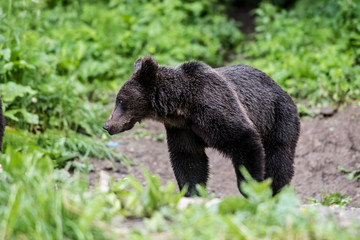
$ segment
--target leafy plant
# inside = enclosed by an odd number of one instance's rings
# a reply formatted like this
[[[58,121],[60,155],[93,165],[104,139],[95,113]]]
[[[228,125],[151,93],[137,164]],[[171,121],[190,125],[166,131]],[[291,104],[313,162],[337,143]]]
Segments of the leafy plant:
[[[76,158],[84,161],[89,156],[97,157],[101,159],[107,158],[114,161],[121,161],[124,165],[128,165],[132,163],[130,159],[121,153],[119,153],[112,149],[106,147],[102,142],[98,142],[88,136],[79,134],[73,131],[66,132],[55,130],[50,131],[50,130],[35,135],[27,132],[27,131],[8,128],[4,137],[4,147],[5,151],[9,147],[16,149],[17,151],[21,151],[29,147],[35,147],[53,160],[55,167],[64,167],[67,161]]]
[[[104,190],[98,184],[89,190],[86,175],[81,175],[76,171],[72,176],[64,169],[54,170],[51,159],[35,146],[18,151],[9,146],[0,158],[3,170],[0,174],[0,201],[4,204],[0,205],[0,239],[18,239],[25,235],[31,239],[117,239],[130,238],[141,239],[145,238],[158,239],[160,235],[171,239],[175,238],[184,239],[257,239],[261,238],[280,239],[357,239],[360,235],[358,222],[345,227],[331,218],[324,218],[314,209],[300,207],[300,202],[292,188],[286,188],[274,197],[271,196],[270,181],[258,183],[242,170],[248,181],[241,184],[249,198],[231,196],[210,204],[209,200],[199,204],[191,204],[181,211],[176,205],[185,192],[175,193],[176,183],[168,182],[164,187],[158,176],[153,176],[143,169],[146,180],[144,185],[132,177],[115,181],[110,179],[107,183],[110,187]],[[138,222],[137,227],[133,225],[134,220]]]
[[[28,147],[20,152],[8,146],[4,154],[0,156],[0,160],[3,170],[0,174],[0,200],[2,203],[0,207],[0,239],[18,239],[25,236],[30,239],[76,239],[109,239],[110,230],[105,223],[107,218],[106,213],[105,200],[99,191],[89,192],[86,178],[83,178],[77,174],[71,178],[65,170],[53,170],[52,160],[42,151],[35,147]]]
[[[307,117],[312,118],[316,116],[316,115],[320,113],[321,112],[317,109],[312,109],[303,104],[298,103],[297,106],[298,112],[300,116],[300,117],[304,118]]]
[[[71,161],[66,163],[65,169],[69,171],[77,171],[81,172],[88,173],[92,171],[94,171],[94,167],[91,164],[79,162],[80,161]]]
[[[145,187],[141,185],[141,183],[132,176],[127,177],[125,181],[120,181],[113,183],[110,191],[114,193],[121,202],[122,208],[119,210],[123,216],[136,216],[147,217],[152,216],[153,213],[159,210],[164,207],[168,206],[174,209],[181,197],[183,197],[186,191],[184,190],[178,194],[175,193],[176,185],[174,182],[167,182],[166,186],[162,186],[159,176],[154,176],[149,173],[145,168],[142,168],[145,177],[146,183]],[[131,187],[131,191],[127,190]]]
[[[320,200],[317,200],[313,198],[309,198],[307,199],[309,203],[313,203],[322,205],[327,206],[333,205],[337,205],[345,207],[346,205],[352,201],[352,199],[350,196],[336,192],[329,194],[327,194],[326,190],[321,192]]]
[[[352,170],[347,170],[341,166],[336,167],[342,172],[345,173],[349,174],[347,176],[348,181],[349,180],[354,180],[352,179],[359,180],[360,178],[360,164],[356,169]]]
[[[256,32],[254,36],[256,40],[247,44],[244,53],[246,58],[244,62],[265,71],[271,76],[294,97],[300,99],[306,99],[311,105],[318,104],[339,104],[360,98],[360,80],[359,75],[360,71],[359,60],[360,29],[356,27],[359,23],[360,4],[356,1],[324,0],[313,2],[303,0],[298,2],[294,8],[289,10],[280,9],[273,5],[264,3],[256,11]]]

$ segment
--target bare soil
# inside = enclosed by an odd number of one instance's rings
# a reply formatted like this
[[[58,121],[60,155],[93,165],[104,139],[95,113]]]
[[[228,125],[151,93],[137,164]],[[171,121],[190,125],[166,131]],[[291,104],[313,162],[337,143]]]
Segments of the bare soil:
[[[360,207],[360,181],[346,179],[347,174],[342,173],[336,168],[340,166],[353,171],[360,163],[360,106],[350,106],[345,109],[337,111],[333,109],[323,109],[321,113],[312,119],[301,121],[301,133],[295,157],[295,175],[291,184],[296,190],[298,196],[306,203],[306,198],[311,197],[319,199],[322,191],[329,193],[337,192],[351,196],[354,200],[348,205]],[[114,137],[109,144],[132,159],[136,165],[130,168],[126,168],[118,162],[92,160],[91,163],[94,168],[94,172],[90,173],[90,180],[92,184],[98,176],[100,171],[105,171],[116,179],[123,178],[130,174],[133,175],[143,183],[145,183],[141,169],[141,165],[145,166],[152,174],[158,174],[164,182],[169,180],[175,181],[168,154],[164,127],[158,123],[149,121],[137,126],[132,130]],[[210,175],[207,188],[209,193],[214,193],[218,198],[230,195],[240,195],[236,185],[235,173],[230,160],[226,158],[213,149],[208,149],[207,153],[210,160]]]

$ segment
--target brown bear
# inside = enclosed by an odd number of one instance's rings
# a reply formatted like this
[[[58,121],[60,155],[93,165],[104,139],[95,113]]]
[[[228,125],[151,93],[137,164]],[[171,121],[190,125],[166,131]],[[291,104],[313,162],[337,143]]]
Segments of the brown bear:
[[[2,101],[0,96],[0,152],[2,152],[2,144],[4,132],[5,124],[5,120],[3,115],[2,106]]]
[[[137,59],[134,65],[134,73],[125,83],[118,92],[114,109],[103,127],[111,135],[119,133],[132,128],[135,123],[147,119],[151,119],[161,122],[165,125],[167,136],[168,149],[172,166],[180,189],[187,185],[186,197],[196,193],[195,184],[206,185],[209,171],[208,159],[204,149],[208,147],[216,149],[231,159],[236,172],[238,189],[244,178],[239,170],[239,166],[245,166],[253,178],[259,182],[267,178],[272,178],[272,189],[274,194],[291,181],[294,173],[293,161],[300,130],[300,123],[296,106],[288,94],[273,80],[266,74],[250,66],[242,65],[214,68],[196,61],[186,62],[175,68],[166,66],[159,66],[152,57]]]

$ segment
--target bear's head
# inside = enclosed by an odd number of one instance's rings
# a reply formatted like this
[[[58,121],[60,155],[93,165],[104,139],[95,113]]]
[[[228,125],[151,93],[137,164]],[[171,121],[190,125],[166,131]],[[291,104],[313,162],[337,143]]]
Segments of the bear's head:
[[[158,76],[158,63],[152,58],[150,57],[138,58],[134,64],[134,73],[125,83],[118,92],[116,99],[115,106],[112,112],[103,127],[111,135],[112,135],[131,129],[135,124],[137,122],[149,117],[153,114],[153,110],[151,102],[155,90],[155,86]]]

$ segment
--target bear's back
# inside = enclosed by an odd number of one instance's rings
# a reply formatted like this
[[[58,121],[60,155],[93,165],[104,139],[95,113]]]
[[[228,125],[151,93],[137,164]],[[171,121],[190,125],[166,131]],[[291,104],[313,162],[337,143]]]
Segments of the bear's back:
[[[238,93],[244,96],[248,95],[257,98],[271,97],[274,94],[283,94],[285,93],[276,82],[263,72],[257,69],[247,65],[233,65],[219,68],[214,69],[221,75],[231,82],[235,86]]]
[[[197,102],[205,101],[206,103],[211,102],[213,106],[221,97],[232,102],[232,91],[245,109],[244,114],[248,116],[262,135],[266,135],[272,128],[276,122],[278,117],[282,117],[288,114],[297,114],[296,107],[290,97],[276,82],[263,72],[257,69],[247,65],[236,65],[218,68],[213,68],[200,62],[194,61],[181,64],[178,68],[182,73],[183,79],[187,79],[186,82],[191,82],[193,86],[187,90],[192,92]],[[186,87],[182,83],[182,87]]]
[[[234,65],[232,66],[218,68],[214,69],[227,80],[231,83],[233,87],[236,91],[239,99],[247,111],[248,116],[261,132],[266,134],[272,127],[276,120],[276,110],[279,109],[279,105],[286,104],[296,111],[296,107],[288,95],[276,82],[263,72],[257,69],[247,65]]]

